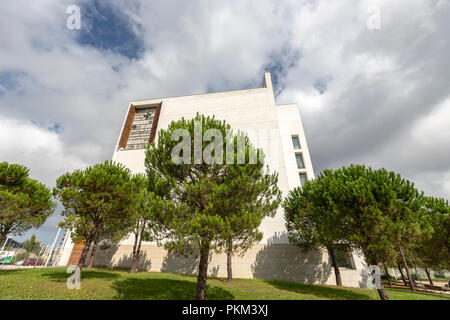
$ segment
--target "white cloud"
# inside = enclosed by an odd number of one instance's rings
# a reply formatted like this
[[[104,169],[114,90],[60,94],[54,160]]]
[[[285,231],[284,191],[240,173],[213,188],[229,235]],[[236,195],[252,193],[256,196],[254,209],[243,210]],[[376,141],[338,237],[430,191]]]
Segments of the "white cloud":
[[[135,100],[241,88],[260,85],[262,73],[267,66],[279,67],[278,82],[283,91],[277,98],[278,103],[299,103],[316,173],[328,167],[334,168],[351,163],[365,163],[398,171],[414,181],[428,193],[448,197],[450,135],[446,124],[450,122],[448,109],[450,69],[448,32],[450,28],[450,5],[448,1],[371,0],[359,1],[282,1],[268,0],[215,2],[198,0],[188,1],[162,1],[120,0],[107,3],[112,10],[129,18],[130,25],[145,48],[140,58],[131,60],[114,52],[83,45],[76,41],[77,31],[65,29],[66,9],[73,1],[33,1],[17,0],[3,3],[0,15],[0,29],[9,31],[0,34],[0,113],[2,124],[0,139],[0,160],[16,161],[31,167],[33,175],[51,184],[61,172],[110,159],[129,100]],[[378,5],[381,11],[381,30],[369,30],[366,25],[367,9],[371,5]],[[20,71],[16,86],[10,90],[2,85],[1,71]],[[57,133],[30,124],[30,120],[51,125],[58,122],[63,130]],[[16,143],[2,143],[12,131],[21,132]],[[327,89],[321,94],[313,86],[319,82]],[[101,32],[84,20],[94,35]]]
[[[6,161],[10,163],[19,163],[30,168],[31,177],[45,183],[49,186],[54,186],[56,178],[68,171],[85,168],[87,163],[78,158],[76,154],[69,154],[67,150],[57,133],[49,131],[29,122],[7,119],[0,117],[0,161]]]
[[[416,142],[421,148],[432,147],[435,145],[439,145],[444,149],[449,149],[450,126],[449,122],[450,116],[450,97],[438,105],[427,115],[418,121],[412,129],[411,132],[411,139]]]

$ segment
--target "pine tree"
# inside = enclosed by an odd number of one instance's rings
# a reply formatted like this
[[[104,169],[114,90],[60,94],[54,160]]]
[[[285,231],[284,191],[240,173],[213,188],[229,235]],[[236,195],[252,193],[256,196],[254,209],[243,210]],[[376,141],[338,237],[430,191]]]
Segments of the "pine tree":
[[[81,240],[86,241],[77,265],[80,269],[84,266],[91,244],[98,244],[101,240],[108,239],[118,240],[124,237],[131,229],[133,213],[134,195],[135,187],[131,180],[130,170],[109,160],[104,163],[95,165],[84,170],[78,170],[63,175],[57,179],[54,195],[60,200],[64,207],[62,214],[65,219],[60,225],[73,230],[72,237],[74,241]]]
[[[228,124],[210,117],[198,115],[190,121],[184,119],[171,123],[167,130],[158,131],[158,144],[153,143],[147,150],[145,163],[149,179],[153,184],[154,192],[161,199],[159,212],[164,223],[167,240],[164,245],[171,252],[182,254],[196,254],[199,258],[196,299],[205,299],[209,255],[214,251],[221,251],[231,237],[235,250],[241,238],[260,239],[255,229],[264,216],[271,215],[279,203],[280,192],[277,187],[277,175],[260,172],[264,168],[263,161],[249,161],[253,159],[261,159],[262,151],[254,147],[243,133],[234,134]],[[251,201],[246,205],[242,205],[245,201],[241,198],[247,193]],[[244,159],[244,162],[235,162],[236,159]],[[243,215],[243,219],[237,219],[238,215]],[[233,222],[239,222],[232,226]]]
[[[54,212],[56,205],[52,200],[52,193],[45,185],[33,179],[29,178],[29,169],[19,164],[9,164],[6,162],[0,162],[0,244],[3,243],[8,235],[20,235],[33,228],[37,228],[43,224]]]

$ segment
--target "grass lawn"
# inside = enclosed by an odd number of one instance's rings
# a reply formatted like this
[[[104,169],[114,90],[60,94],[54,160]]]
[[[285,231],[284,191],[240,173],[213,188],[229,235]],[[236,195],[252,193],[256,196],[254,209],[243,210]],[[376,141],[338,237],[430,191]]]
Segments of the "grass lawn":
[[[82,270],[81,290],[69,290],[66,286],[66,280],[69,276],[64,268],[54,268],[38,269],[4,270],[0,271],[0,299],[141,299],[195,299],[196,277],[178,275],[166,273],[142,272],[132,275],[124,271],[112,271],[105,269],[98,269]],[[294,300],[315,299],[379,299],[376,290],[346,288],[339,288],[328,286],[311,285],[280,281],[247,279],[236,279],[229,285],[223,278],[208,278],[207,299],[245,299],[252,300],[277,299]],[[400,289],[387,289],[390,299],[412,299],[416,300],[431,299],[445,299],[450,300],[449,296],[418,293],[413,293]]]

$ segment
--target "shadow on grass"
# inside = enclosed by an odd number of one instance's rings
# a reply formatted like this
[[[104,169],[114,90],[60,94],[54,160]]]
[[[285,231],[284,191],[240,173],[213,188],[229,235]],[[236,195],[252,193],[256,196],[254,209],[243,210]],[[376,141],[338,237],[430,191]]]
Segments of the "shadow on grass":
[[[374,299],[371,296],[366,294],[347,289],[340,289],[331,287],[298,283],[294,283],[275,280],[265,280],[265,282],[279,289],[294,292],[301,294],[308,294],[316,296],[321,298],[332,299],[355,300],[361,300]]]
[[[91,270],[82,269],[81,274],[81,279],[112,279],[120,277],[120,275],[110,272],[105,272],[101,271]],[[71,275],[64,270],[60,270],[62,271],[55,271],[47,273],[43,273],[42,276],[52,280],[65,282],[68,278]]]
[[[196,283],[188,281],[163,279],[145,279],[127,278],[129,279],[115,281],[113,287],[117,292],[117,296],[113,297],[116,299],[125,300],[191,300],[195,299],[196,291]],[[209,300],[230,300],[235,297],[229,292],[221,288],[213,286],[207,286],[206,297]]]

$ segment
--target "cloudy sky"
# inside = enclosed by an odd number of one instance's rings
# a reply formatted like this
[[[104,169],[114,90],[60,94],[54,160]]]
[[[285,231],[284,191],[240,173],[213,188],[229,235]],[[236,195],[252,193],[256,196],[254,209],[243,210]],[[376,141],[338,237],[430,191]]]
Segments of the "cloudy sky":
[[[306,132],[315,171],[357,163],[398,171],[428,194],[449,198],[450,192],[450,0],[303,1],[299,0],[173,1],[116,0],[106,1],[15,0],[2,2],[0,6],[0,144],[0,161],[17,162],[29,167],[33,177],[52,187],[57,177],[65,172],[110,159],[129,101],[133,100],[256,87],[260,86],[264,71],[271,71],[275,86],[277,103],[298,103]],[[48,244],[56,233],[56,224],[62,218],[56,213],[41,229],[31,231]],[[81,10],[81,26],[80,30],[67,28],[67,7],[76,4]],[[29,233],[17,239],[29,238]]]

